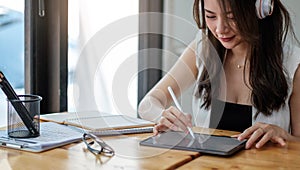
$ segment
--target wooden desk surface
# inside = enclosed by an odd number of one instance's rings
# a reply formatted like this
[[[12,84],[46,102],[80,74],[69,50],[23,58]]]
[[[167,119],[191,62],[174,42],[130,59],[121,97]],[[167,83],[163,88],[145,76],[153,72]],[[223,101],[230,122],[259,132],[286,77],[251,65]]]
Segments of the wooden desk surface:
[[[187,163],[179,168],[180,169],[223,169],[237,169],[262,170],[273,169],[271,170],[278,169],[300,169],[300,143],[289,143],[288,146],[283,148],[275,144],[269,143],[265,148],[259,149],[254,149],[246,150],[242,151],[231,157],[225,158],[213,156],[203,155]]]
[[[85,149],[85,144],[81,142],[76,143],[44,152],[40,153],[33,153],[4,148],[0,148],[0,169],[53,169],[57,170],[80,169],[172,169],[176,168],[183,169],[285,169],[300,169],[300,143],[288,143],[288,146],[283,148],[271,143],[262,149],[256,149],[244,150],[233,156],[226,158],[214,156],[202,155],[196,152],[182,151],[140,146],[139,142],[143,139],[153,135],[149,133],[148,134],[128,135],[102,138],[115,149],[116,153],[115,157],[109,158],[102,156],[97,157]],[[213,131],[209,129],[204,132],[222,135],[231,135],[236,133],[225,131]],[[195,132],[201,130],[194,128]]]
[[[117,137],[108,137],[102,138],[112,147],[113,147],[116,153],[114,157],[110,158],[103,156],[97,157],[84,148],[86,148],[85,144],[81,142],[58,148],[40,153],[33,153],[27,152],[4,148],[0,148],[0,169],[28,169],[32,170],[37,169],[53,169],[57,170],[61,169],[65,170],[70,169],[77,169],[75,170],[84,169],[169,169],[167,168],[173,169],[182,165],[190,161],[195,157],[199,156],[201,154],[194,152],[184,151],[184,152],[175,150],[161,149],[157,148],[143,147],[139,145],[139,141],[153,134],[149,133],[148,134],[116,136]]]
[[[278,145],[270,142],[261,149],[252,148],[248,150],[244,150],[230,157],[220,157],[216,156],[202,155],[189,162],[178,168],[179,169],[211,169],[239,169],[260,170],[273,169],[271,170],[278,169],[300,169],[300,143],[294,142],[289,142],[284,148]],[[234,132],[222,131],[217,131],[216,134],[223,134],[227,135],[234,134]]]

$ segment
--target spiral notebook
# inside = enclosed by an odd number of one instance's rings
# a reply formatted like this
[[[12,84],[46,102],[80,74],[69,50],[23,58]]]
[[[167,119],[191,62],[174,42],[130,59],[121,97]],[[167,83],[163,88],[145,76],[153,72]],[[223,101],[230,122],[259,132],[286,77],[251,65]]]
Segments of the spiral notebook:
[[[154,123],[149,121],[137,118],[124,115],[114,115],[106,113],[99,112],[91,112],[69,113],[59,113],[44,115],[41,116],[41,120],[48,121],[52,121],[63,124],[68,125],[79,127],[87,131],[96,135],[103,136],[129,134],[153,132]]]

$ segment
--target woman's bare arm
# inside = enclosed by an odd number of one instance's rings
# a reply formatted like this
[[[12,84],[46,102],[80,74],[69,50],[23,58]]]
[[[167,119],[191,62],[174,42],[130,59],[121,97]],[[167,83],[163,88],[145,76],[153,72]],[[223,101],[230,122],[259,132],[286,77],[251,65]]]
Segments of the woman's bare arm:
[[[294,76],[293,87],[293,89],[290,100],[291,121],[291,130],[293,137],[292,135],[292,140],[296,140],[300,141],[300,103],[300,65],[299,65]]]
[[[156,122],[158,122],[160,118],[163,111],[169,106],[172,101],[172,99],[168,92],[167,87],[171,86],[174,91],[175,95],[178,96],[186,89],[190,86],[195,82],[198,71],[196,65],[195,48],[195,44],[193,41],[185,50],[181,56],[175,64],[167,74],[150,90],[148,94],[144,97],[139,106],[139,113],[142,118],[145,119]]]

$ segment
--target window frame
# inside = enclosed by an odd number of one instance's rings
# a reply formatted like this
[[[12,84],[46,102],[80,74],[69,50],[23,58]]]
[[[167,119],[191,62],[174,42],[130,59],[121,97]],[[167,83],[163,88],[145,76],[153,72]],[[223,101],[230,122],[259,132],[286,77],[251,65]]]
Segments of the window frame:
[[[161,56],[154,57],[149,53],[139,53],[138,56],[138,105],[148,91],[161,79],[162,73],[161,69],[150,69],[153,68],[162,68],[162,54],[157,54]],[[157,16],[149,15],[149,18],[144,16],[139,18],[139,43],[138,41],[139,46],[138,50],[140,51],[144,49],[148,49],[152,48],[159,49],[163,49],[163,18],[158,15]],[[163,5],[164,1],[158,0],[139,0],[139,13],[154,12],[163,13]],[[145,33],[146,32],[159,32],[162,34]],[[152,18],[156,16],[158,18]],[[149,69],[143,69],[147,67]]]
[[[53,0],[49,1],[45,0],[25,0],[25,13],[24,11],[25,19],[25,93],[30,94],[36,94],[43,97],[41,104],[41,113],[60,112],[67,111],[67,96],[68,74],[68,0]],[[39,16],[40,5],[39,3],[44,1],[45,16]]]

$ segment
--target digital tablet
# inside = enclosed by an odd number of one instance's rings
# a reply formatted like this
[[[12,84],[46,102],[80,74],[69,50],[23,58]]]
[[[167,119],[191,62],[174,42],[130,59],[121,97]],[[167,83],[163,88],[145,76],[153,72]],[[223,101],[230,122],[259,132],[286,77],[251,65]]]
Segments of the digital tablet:
[[[230,137],[226,136],[218,136],[205,134],[195,133],[195,140],[190,135],[183,132],[173,131],[168,131],[158,134],[160,135],[150,137],[140,142],[140,145],[156,147],[183,150],[200,152],[202,154],[211,154],[225,156],[229,156],[239,151],[245,147],[246,140],[240,141],[235,138]]]

